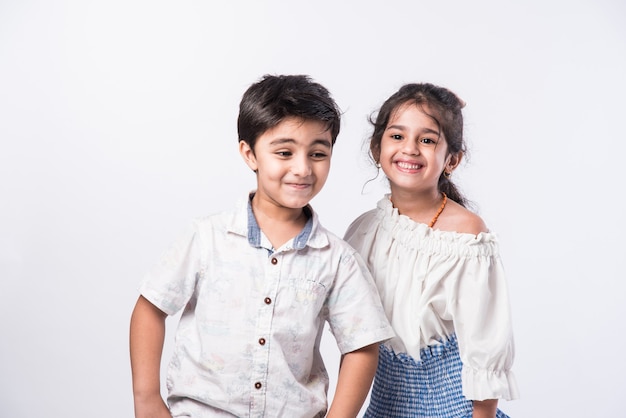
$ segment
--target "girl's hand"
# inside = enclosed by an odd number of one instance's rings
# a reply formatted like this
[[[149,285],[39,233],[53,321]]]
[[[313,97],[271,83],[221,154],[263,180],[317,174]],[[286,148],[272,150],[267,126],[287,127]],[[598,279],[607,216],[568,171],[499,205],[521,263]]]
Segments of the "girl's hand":
[[[473,401],[473,413],[472,418],[495,418],[498,403],[498,399],[488,399],[490,400],[477,401]]]

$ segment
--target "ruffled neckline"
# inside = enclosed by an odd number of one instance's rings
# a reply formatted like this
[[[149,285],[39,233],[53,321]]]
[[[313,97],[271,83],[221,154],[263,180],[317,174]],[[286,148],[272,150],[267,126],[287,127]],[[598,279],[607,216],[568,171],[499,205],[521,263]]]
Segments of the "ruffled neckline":
[[[377,215],[381,221],[381,226],[392,234],[398,242],[411,249],[418,249],[431,252],[450,252],[462,255],[493,255],[497,254],[498,238],[493,232],[482,232],[477,235],[469,233],[464,233],[430,228],[427,224],[418,222],[405,215],[399,213],[398,209],[394,207],[387,193],[377,204]]]

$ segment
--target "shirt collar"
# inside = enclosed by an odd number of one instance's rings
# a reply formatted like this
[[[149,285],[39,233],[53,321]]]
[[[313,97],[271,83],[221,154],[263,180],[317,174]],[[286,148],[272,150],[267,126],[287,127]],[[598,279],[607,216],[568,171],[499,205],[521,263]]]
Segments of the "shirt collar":
[[[255,192],[250,192],[244,202],[240,202],[228,229],[232,232],[247,237],[249,244],[254,247],[261,247],[261,231],[252,210],[251,200]],[[301,250],[308,246],[315,248],[321,248],[328,245],[328,238],[323,227],[319,223],[317,215],[309,204],[303,208],[308,218],[306,224],[297,236],[292,241],[292,249]]]

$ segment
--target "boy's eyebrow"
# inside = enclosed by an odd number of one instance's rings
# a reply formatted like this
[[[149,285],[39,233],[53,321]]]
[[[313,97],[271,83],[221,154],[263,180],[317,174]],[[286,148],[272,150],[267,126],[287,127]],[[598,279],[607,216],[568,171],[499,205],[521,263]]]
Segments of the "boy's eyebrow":
[[[270,142],[270,145],[278,145],[286,143],[293,143],[296,141],[290,138],[277,138],[279,139],[275,139]]]
[[[326,147],[331,148],[332,148],[331,141],[324,139],[316,139],[313,143],[313,145],[315,145],[319,144]]]
[[[274,146],[275,145],[280,145],[289,143],[290,144],[295,144],[296,142],[294,139],[290,138],[279,138],[270,142],[270,145]],[[331,143],[329,140],[323,139],[317,139],[313,141],[312,145],[319,145],[317,144],[330,148],[332,148]]]

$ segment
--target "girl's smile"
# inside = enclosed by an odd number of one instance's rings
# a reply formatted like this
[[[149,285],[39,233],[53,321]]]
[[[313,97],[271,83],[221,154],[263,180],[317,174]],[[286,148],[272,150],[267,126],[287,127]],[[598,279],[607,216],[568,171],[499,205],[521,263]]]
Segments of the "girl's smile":
[[[391,117],[382,137],[380,153],[380,164],[390,182],[392,193],[402,190],[406,192],[414,192],[428,190],[436,190],[439,178],[449,159],[447,152],[447,145],[444,136],[435,120],[426,113],[429,110],[411,103],[407,103],[398,107]]]
[[[422,168],[423,167],[421,164],[413,163],[405,161],[397,161],[396,164],[397,166],[401,171],[414,172]]]

